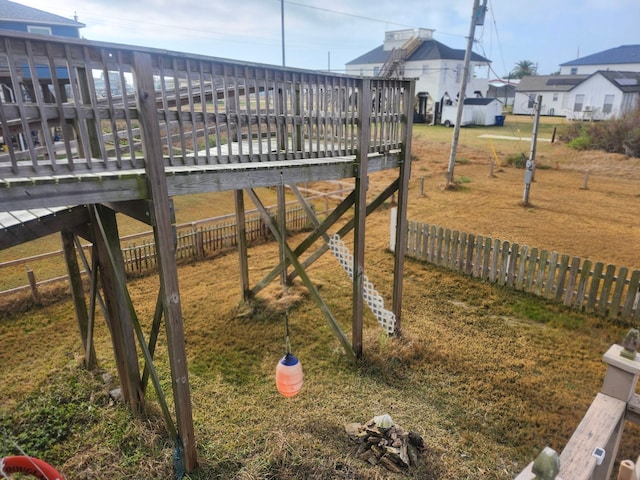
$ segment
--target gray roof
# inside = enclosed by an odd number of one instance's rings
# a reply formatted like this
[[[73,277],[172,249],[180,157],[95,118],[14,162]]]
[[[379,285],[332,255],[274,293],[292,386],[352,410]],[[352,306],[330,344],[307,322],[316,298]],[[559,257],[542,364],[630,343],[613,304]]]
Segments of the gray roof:
[[[640,92],[640,72],[605,71],[599,71],[594,74],[601,74],[623,92],[628,93]]]
[[[7,0],[0,0],[0,21],[6,21],[20,23],[69,26],[79,28],[85,27],[85,24],[75,21],[71,19],[26,6]]]
[[[567,92],[590,76],[588,75],[536,75],[534,76],[526,76],[522,78],[516,89],[519,92],[541,92],[545,91],[550,92]]]
[[[482,105],[480,106],[488,105],[494,102],[496,102],[503,103],[498,99],[494,98],[478,97],[471,97],[469,98],[465,98],[464,101],[464,105]]]
[[[601,75],[611,82],[616,88],[625,93],[631,93],[640,92],[640,72],[631,72],[606,70],[600,70],[588,75],[560,75],[538,76],[528,76],[523,78],[515,90],[518,92],[566,92],[571,90],[578,85],[582,83],[587,79],[597,75]]]
[[[600,52],[560,64],[560,66],[600,65],[607,64],[617,64],[640,63],[640,45],[624,45],[617,47]]]
[[[435,40],[424,40],[422,43],[406,61],[443,60],[464,60],[465,50],[455,49],[449,47]],[[346,63],[347,65],[376,64],[385,62],[391,53],[391,50],[384,50],[382,45]],[[491,63],[488,59],[476,53],[472,53],[471,61]]]

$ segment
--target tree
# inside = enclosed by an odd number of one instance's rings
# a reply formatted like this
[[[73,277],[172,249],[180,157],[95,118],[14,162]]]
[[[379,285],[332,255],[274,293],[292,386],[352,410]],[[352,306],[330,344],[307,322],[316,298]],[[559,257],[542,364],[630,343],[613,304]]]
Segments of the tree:
[[[527,60],[522,60],[517,62],[515,67],[510,74],[510,78],[518,78],[520,79],[526,76],[537,75],[537,68],[533,61]]]

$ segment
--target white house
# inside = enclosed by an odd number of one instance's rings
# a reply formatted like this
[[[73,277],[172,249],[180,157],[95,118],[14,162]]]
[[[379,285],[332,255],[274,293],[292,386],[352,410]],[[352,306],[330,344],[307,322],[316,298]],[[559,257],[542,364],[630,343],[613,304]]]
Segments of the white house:
[[[538,95],[542,95],[541,115],[562,116],[574,120],[604,120],[617,117],[634,109],[640,100],[640,72],[604,71],[597,71],[589,75],[573,75],[533,76],[523,78],[517,89],[513,112],[515,114],[532,114],[534,110],[534,104]]]
[[[536,97],[542,95],[541,115],[563,116],[569,119],[588,120],[602,120],[616,117],[635,108],[639,101],[640,91],[640,45],[623,45],[561,64],[560,75],[524,77],[517,86],[513,114],[533,114]]]
[[[570,110],[569,97],[569,91],[589,76],[587,75],[555,75],[539,76],[535,76],[527,76],[522,79],[516,88],[513,109],[513,114],[525,114],[529,115],[534,113],[535,102],[538,95],[542,96],[541,114],[552,116],[566,116]]]
[[[639,102],[640,94],[640,72],[598,71],[571,89],[567,97],[569,110],[566,116],[568,119],[585,120],[605,120],[619,116],[634,109]]]
[[[416,79],[416,93],[418,97],[427,100],[429,110],[455,101],[459,93],[462,79],[465,49],[453,49],[434,39],[432,29],[410,29],[386,32],[384,44],[347,63],[346,70],[347,74],[374,77],[400,77]],[[483,67],[488,68],[491,61],[480,55],[473,52],[470,62],[468,83],[465,97],[485,97],[489,87],[487,78],[478,78],[475,72]]]
[[[592,74],[598,71],[615,70],[636,72],[640,72],[640,45],[623,45],[583,57],[567,62],[560,64],[560,75]]]

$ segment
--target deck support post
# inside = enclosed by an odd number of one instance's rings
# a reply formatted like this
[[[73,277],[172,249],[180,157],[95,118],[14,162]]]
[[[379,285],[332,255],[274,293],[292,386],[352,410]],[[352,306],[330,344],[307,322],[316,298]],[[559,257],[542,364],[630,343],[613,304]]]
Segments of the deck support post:
[[[352,346],[357,358],[361,358],[363,350],[362,339],[364,301],[363,297],[364,281],[365,234],[368,181],[368,154],[370,142],[370,123],[372,99],[372,83],[370,79],[362,79],[358,99],[358,111],[360,115],[358,127],[358,147],[356,156],[355,189],[355,204],[354,213],[355,227],[354,232],[353,277],[353,293]]]
[[[114,351],[123,397],[134,412],[141,412],[144,401],[140,380],[140,375],[131,315],[125,293],[119,288],[118,275],[124,276],[124,269],[115,214],[113,210],[101,205],[95,205],[90,210],[91,225],[95,248],[98,258],[107,314],[107,321],[111,332]],[[110,262],[110,255],[114,258],[115,262]],[[121,272],[113,271],[120,266]],[[100,231],[104,231],[104,237]]]
[[[92,337],[89,326],[90,322],[84,292],[83,284],[77,259],[73,233],[63,230],[61,236],[63,248],[68,274],[73,303],[80,334],[82,341],[85,357],[84,362],[87,369],[90,370],[96,366],[96,355]]]
[[[171,372],[178,433],[183,449],[185,471],[189,472],[197,468],[197,460],[186,354],[184,331],[175,254],[175,240],[168,191],[164,169],[162,138],[157,118],[157,111],[151,57],[148,53],[134,52],[132,66],[137,93],[136,95],[143,149],[148,190],[153,204],[152,224],[157,248],[160,283],[167,338],[167,343]]]
[[[407,210],[409,183],[411,172],[411,135],[413,120],[413,99],[415,95],[415,83],[411,82],[408,91],[402,92],[404,107],[401,137],[402,143],[402,159],[399,169],[399,182],[396,224],[396,233],[394,255],[394,272],[392,310],[396,318],[395,335],[401,334],[401,315],[403,284],[404,259],[406,253],[407,233]]]
[[[237,230],[236,229],[239,260],[240,277],[242,301],[246,302],[250,299],[251,291],[249,283],[248,266],[248,254],[246,234],[246,224],[245,213],[244,194],[244,190],[235,190],[234,192]]]

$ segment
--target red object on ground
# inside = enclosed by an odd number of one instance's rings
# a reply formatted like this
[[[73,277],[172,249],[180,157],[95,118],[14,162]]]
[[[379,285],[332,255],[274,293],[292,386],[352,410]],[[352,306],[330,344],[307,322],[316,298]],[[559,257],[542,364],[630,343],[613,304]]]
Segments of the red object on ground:
[[[64,480],[64,477],[54,468],[45,462],[34,457],[24,456],[11,456],[0,459],[0,472],[6,474],[18,473],[27,474],[41,480]]]

